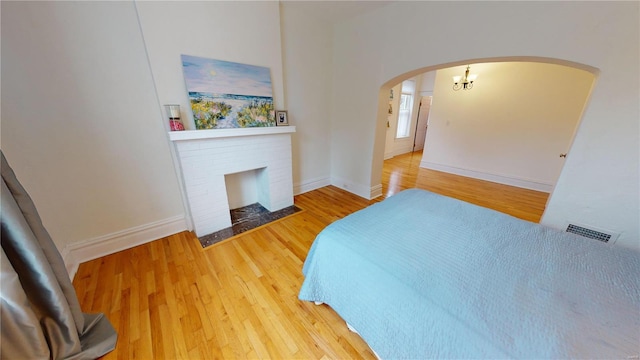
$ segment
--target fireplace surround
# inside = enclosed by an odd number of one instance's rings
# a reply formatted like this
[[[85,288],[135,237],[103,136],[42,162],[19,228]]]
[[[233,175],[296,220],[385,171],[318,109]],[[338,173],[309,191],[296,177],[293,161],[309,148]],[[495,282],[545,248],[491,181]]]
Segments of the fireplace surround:
[[[267,209],[273,212],[293,205],[292,159],[291,154],[291,134],[295,132],[295,126],[280,127],[229,129],[201,130],[170,132],[169,137],[174,144],[179,162],[186,196],[194,231],[198,237],[204,236],[231,226],[230,208],[225,181],[225,175],[255,170],[257,186],[257,196],[259,203]]]

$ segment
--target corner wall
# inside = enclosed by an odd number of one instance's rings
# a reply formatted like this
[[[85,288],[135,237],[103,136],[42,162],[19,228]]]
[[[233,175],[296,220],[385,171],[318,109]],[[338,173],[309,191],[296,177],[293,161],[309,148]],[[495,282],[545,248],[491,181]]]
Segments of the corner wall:
[[[330,184],[330,150],[329,142],[331,111],[332,59],[333,49],[331,24],[320,21],[307,11],[297,8],[305,6],[304,2],[281,2],[282,59],[285,70],[284,77],[286,104],[291,125],[296,125],[296,133],[292,134],[293,172],[294,194],[304,193]]]
[[[96,255],[96,251],[78,252],[81,248],[97,246],[103,251],[113,252],[139,243],[178,232],[186,228],[180,192],[163,126],[161,113],[147,60],[133,2],[2,2],[1,4],[2,49],[2,149],[19,179],[34,201],[43,221],[70,269],[78,265],[69,260],[75,256],[77,261],[85,261]]]

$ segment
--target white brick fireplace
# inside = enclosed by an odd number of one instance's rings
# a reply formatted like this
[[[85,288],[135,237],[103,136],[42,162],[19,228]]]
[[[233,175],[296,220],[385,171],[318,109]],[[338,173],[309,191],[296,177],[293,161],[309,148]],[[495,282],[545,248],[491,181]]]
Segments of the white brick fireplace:
[[[291,146],[291,133],[295,132],[295,126],[280,127],[176,131],[169,133],[170,140],[174,142],[179,160],[187,199],[195,232],[200,237],[231,226],[230,210],[225,180],[226,175],[255,170],[259,203],[270,211],[275,211],[293,205],[293,192]]]

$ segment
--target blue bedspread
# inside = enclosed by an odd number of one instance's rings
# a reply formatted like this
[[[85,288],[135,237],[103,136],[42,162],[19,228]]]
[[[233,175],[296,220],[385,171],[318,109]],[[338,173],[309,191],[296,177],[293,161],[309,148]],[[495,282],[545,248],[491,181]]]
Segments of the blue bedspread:
[[[303,268],[305,279],[299,294],[300,300],[325,302],[355,329],[382,359],[401,358],[421,359],[432,358],[635,358],[640,354],[640,253],[634,250],[610,245],[521,220],[498,212],[418,189],[407,190],[331,224],[318,235],[309,252]]]

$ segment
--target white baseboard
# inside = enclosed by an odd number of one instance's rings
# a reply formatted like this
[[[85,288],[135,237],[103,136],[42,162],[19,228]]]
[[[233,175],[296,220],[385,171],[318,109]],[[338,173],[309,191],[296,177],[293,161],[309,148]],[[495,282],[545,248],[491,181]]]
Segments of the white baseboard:
[[[61,256],[65,265],[65,267],[70,278],[72,281],[78,269],[79,265],[79,264],[75,259],[72,254],[71,254],[68,246],[65,246],[60,253]]]
[[[371,186],[370,193],[370,198],[368,199],[372,199],[382,196],[382,184],[379,184],[372,187]]]
[[[165,237],[188,229],[186,220],[183,214],[182,215],[142,225],[68,245],[63,249],[62,253],[69,276],[73,279],[80,263],[88,261],[120,251]]]
[[[359,196],[365,199],[370,200],[377,197],[382,195],[382,185],[380,184],[371,187],[358,184],[352,182],[344,179],[331,177],[331,185],[335,186],[341,189],[349,192]]]
[[[407,144],[403,146],[394,147],[392,154],[393,157],[401,155],[412,152],[413,148],[413,142],[409,143],[411,144]]]
[[[294,185],[294,195],[297,195],[314,190],[327,186],[332,185],[357,195],[366,199],[373,199],[382,195],[382,185],[380,184],[369,188],[343,179],[333,178],[325,178],[324,177],[310,180],[300,184]]]
[[[368,199],[371,194],[371,191],[369,187],[346,180],[341,178],[331,177],[331,185],[335,186],[341,189],[354,194],[363,198]]]
[[[549,193],[553,190],[553,184],[545,183],[534,180],[520,178],[497,174],[493,174],[475,170],[465,169],[439,164],[426,161],[420,161],[420,167],[449,173],[457,175],[479,179],[498,183],[533,190]]]
[[[314,190],[327,186],[331,184],[330,178],[326,177],[320,177],[322,178],[317,178],[305,181],[298,184],[294,184],[294,195],[297,195]]]

